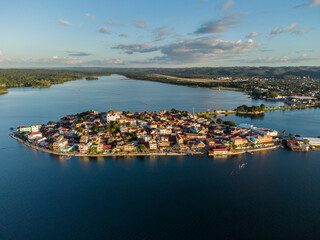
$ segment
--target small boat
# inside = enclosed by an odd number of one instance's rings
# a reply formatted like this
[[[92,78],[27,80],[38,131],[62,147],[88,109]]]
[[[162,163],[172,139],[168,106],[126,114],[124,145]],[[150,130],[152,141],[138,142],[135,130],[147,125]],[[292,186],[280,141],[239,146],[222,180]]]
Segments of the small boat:
[[[244,163],[240,164],[238,168],[241,169],[245,168],[247,163]]]
[[[193,157],[193,153],[187,153],[187,156],[191,157],[192,155]]]

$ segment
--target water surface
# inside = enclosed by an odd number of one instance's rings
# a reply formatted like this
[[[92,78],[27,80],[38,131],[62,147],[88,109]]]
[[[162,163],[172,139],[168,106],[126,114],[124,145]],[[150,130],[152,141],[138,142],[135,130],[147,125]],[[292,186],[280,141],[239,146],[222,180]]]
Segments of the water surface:
[[[306,153],[293,153],[283,149],[225,158],[215,158],[204,156],[184,157],[180,156],[168,157],[94,158],[72,158],[68,160],[33,150],[8,137],[10,127],[35,123],[45,123],[50,120],[57,120],[63,115],[93,109],[100,111],[106,111],[110,109],[135,111],[168,109],[172,108],[201,111],[209,109],[232,109],[239,105],[257,105],[264,102],[250,99],[240,92],[224,91],[191,88],[136,80],[119,80],[124,77],[114,75],[110,77],[104,77],[97,81],[80,80],[54,86],[48,89],[9,89],[9,93],[0,97],[0,239],[319,239],[320,232],[320,151],[313,151]],[[266,113],[263,119],[252,120],[231,115],[225,118],[238,122],[251,122],[256,125],[274,128],[280,131],[285,129],[289,132],[313,136],[320,135],[320,110],[304,110]],[[272,102],[265,105],[282,104]]]

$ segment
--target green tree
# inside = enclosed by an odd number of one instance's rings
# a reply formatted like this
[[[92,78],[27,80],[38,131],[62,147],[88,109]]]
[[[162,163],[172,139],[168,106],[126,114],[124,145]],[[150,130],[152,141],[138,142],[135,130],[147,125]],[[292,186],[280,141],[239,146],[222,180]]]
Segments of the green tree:
[[[146,149],[145,145],[141,144],[140,146],[139,144],[138,150],[141,152],[145,151],[145,147]]]

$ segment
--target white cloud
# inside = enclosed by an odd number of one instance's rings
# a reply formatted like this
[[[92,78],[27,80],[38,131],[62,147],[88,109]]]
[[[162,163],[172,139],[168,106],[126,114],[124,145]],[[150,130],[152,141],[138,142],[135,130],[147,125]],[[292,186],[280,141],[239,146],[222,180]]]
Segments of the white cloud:
[[[239,18],[244,14],[236,13],[227,13],[225,17],[221,18],[223,19],[209,21],[202,24],[194,33],[197,34],[204,34],[211,33],[224,32],[228,30],[229,29],[238,27],[238,26],[240,22]]]
[[[118,35],[120,36],[118,37],[124,37],[124,38],[128,37],[128,34],[123,33]]]
[[[103,58],[101,59],[94,60],[87,62],[86,63],[86,64],[93,65],[120,65],[124,63],[124,61],[123,60],[118,58],[114,59],[107,58]]]
[[[280,59],[280,61],[288,61],[290,58],[287,56],[282,56]]]
[[[65,57],[53,56],[51,57],[46,58],[30,59],[4,59],[2,62],[3,65],[11,66],[13,65],[19,67],[65,67],[66,65],[71,66],[107,66],[105,65],[112,66],[116,66],[124,64],[124,60],[117,58],[113,59],[109,58],[105,58],[93,60],[85,61],[82,60],[77,57]]]
[[[107,34],[111,32],[111,30],[110,29],[104,26],[102,27],[96,31],[100,33]]]
[[[267,37],[268,39],[269,37],[269,39],[277,34],[278,34],[278,33],[280,29],[280,27],[276,26],[278,27],[276,27],[271,31],[272,32],[268,34]]]
[[[301,35],[309,32],[310,30],[311,32],[311,28],[309,27],[307,27],[301,30],[296,30],[294,33]]]
[[[296,29],[297,22],[291,24],[290,25],[281,31],[280,33],[287,33],[292,31]]]
[[[295,8],[306,7],[312,8],[317,6],[320,5],[320,0],[312,0],[307,3],[302,4],[295,6]]]
[[[209,37],[204,37],[193,39],[184,39],[178,42],[173,43],[160,46],[152,46],[148,43],[129,45],[119,45],[113,48],[122,50],[128,54],[132,54],[136,52],[142,53],[147,52],[160,51],[162,55],[151,58],[144,60],[134,61],[130,61],[130,63],[145,64],[173,64],[180,63],[178,64],[191,63],[198,63],[205,62],[213,58],[221,59],[240,54],[245,53],[251,50],[260,46],[261,45],[257,43],[253,40],[249,39],[246,41],[239,40],[237,41],[227,41],[216,39],[220,36],[213,36]]]
[[[92,55],[91,53],[76,51],[66,51],[66,52],[69,56],[78,57],[84,57]]]
[[[297,27],[298,22],[294,22],[287,27],[281,30],[279,26],[275,27],[267,36],[269,39],[279,34],[290,33],[301,35],[309,32],[312,29],[309,27],[307,27],[301,30],[300,31]]]
[[[177,34],[174,29],[175,28],[170,28],[169,30],[166,26],[162,26],[160,27],[159,27],[153,30],[153,34],[154,33],[156,37],[156,41],[159,41],[164,39],[166,35],[167,36],[172,35],[177,35]]]
[[[250,33],[250,34],[245,37],[249,39],[259,36],[258,35],[260,34],[257,32],[254,32]]]
[[[219,9],[226,10],[233,6],[234,4],[235,3],[231,0],[227,0],[226,2],[218,6]]]
[[[112,20],[108,20],[107,23],[109,25],[117,25],[117,22]]]
[[[132,54],[136,52],[139,53],[144,53],[151,52],[159,50],[159,47],[151,46],[149,42],[146,42],[142,44],[130,44],[128,45],[124,44],[116,45],[118,46],[112,48],[116,49],[118,49],[122,50],[126,53],[128,54]]]
[[[89,13],[86,13],[85,16],[87,18],[94,19],[95,17],[96,16]]]
[[[83,60],[82,60],[77,57],[62,57],[54,56],[51,58],[44,58],[41,60],[45,63],[60,64],[67,64],[71,65],[83,63]]]
[[[144,20],[134,20],[134,25],[138,28],[146,28],[147,25],[146,24]]]
[[[59,23],[60,25],[67,26],[72,26],[72,23],[69,22],[65,20],[60,19],[56,22]]]
[[[204,62],[212,58],[220,58],[240,54],[247,52],[261,45],[257,43],[253,40],[249,39],[246,41],[239,40],[237,41],[227,41],[216,39],[216,35],[212,37],[210,37],[191,39],[185,39],[179,42],[170,44],[160,47],[163,56],[155,58],[155,60],[162,61],[166,63],[177,62],[185,63],[188,62],[195,63],[200,62]]]

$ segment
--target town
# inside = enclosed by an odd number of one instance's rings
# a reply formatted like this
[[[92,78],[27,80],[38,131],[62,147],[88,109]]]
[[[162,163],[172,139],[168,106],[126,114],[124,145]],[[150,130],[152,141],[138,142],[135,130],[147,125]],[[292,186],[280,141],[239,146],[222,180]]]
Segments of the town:
[[[165,110],[158,112],[148,112],[148,111],[132,113],[130,111],[126,112],[112,111],[99,113],[91,110],[79,114],[63,116],[58,122],[49,121],[46,125],[32,125],[28,127],[20,126],[13,137],[39,149],[52,153],[62,154],[67,153],[75,156],[100,154],[113,155],[124,153],[157,154],[184,154],[233,155],[279,147],[284,138],[279,136],[278,131],[265,128],[258,128],[248,124],[241,124],[237,126],[233,121],[216,121],[204,118],[201,114],[192,114],[186,111],[180,111],[173,109],[169,112]],[[296,137],[285,140],[286,146],[294,151],[309,151],[309,140]],[[319,145],[316,138],[312,140],[315,145]]]
[[[258,128],[248,124],[241,124],[237,126],[233,121],[217,121],[201,117],[201,114],[192,114],[186,111],[172,110],[170,111],[150,112],[146,111],[137,113],[114,111],[104,112],[88,111],[73,115],[64,116],[57,122],[50,121],[45,125],[32,125],[28,127],[20,126],[12,137],[38,149],[57,154],[68,154],[76,156],[102,154],[108,155],[127,154],[184,154],[233,155],[279,147],[280,140],[278,131],[265,128]],[[300,151],[309,151],[309,146],[304,139],[292,139],[287,141],[287,146],[293,150]]]

